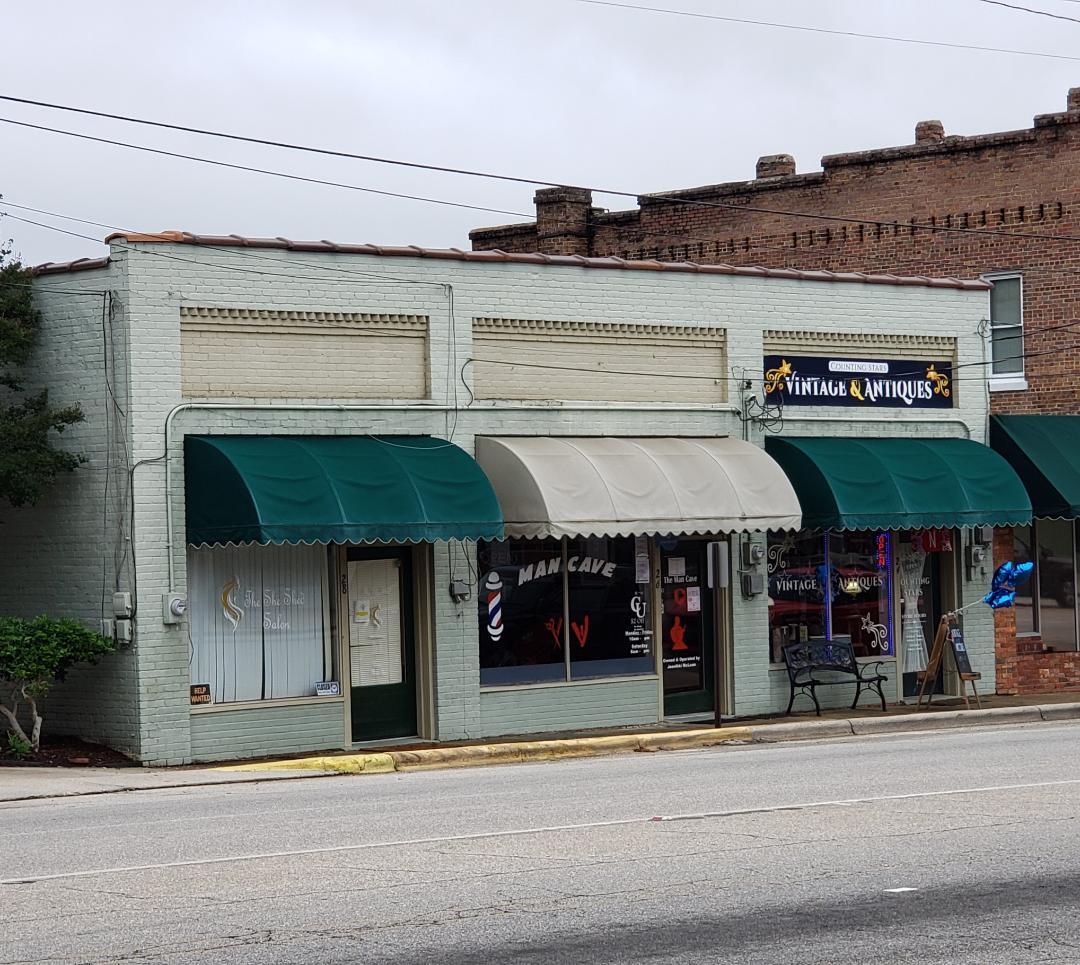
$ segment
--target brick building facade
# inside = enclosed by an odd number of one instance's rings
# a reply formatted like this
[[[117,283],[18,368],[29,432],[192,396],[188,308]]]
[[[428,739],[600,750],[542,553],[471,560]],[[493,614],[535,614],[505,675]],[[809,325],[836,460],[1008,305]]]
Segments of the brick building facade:
[[[940,276],[983,277],[998,281],[986,324],[988,365],[971,365],[957,377],[990,390],[993,413],[1072,415],[1080,412],[1080,326],[1080,291],[1080,86],[1067,92],[1066,111],[1036,116],[1030,129],[971,136],[947,136],[940,121],[918,122],[913,144],[823,157],[820,171],[798,173],[791,155],[772,155],[758,159],[755,179],[641,196],[633,210],[609,211],[593,207],[589,190],[567,187],[546,188],[535,193],[537,222],[477,229],[469,234],[473,248],[669,261]],[[1018,639],[1014,613],[998,613],[999,689],[1004,694],[1080,688],[1079,642],[1074,618],[1070,652],[1052,652],[1034,622]],[[1010,532],[996,534],[995,563],[1019,553],[1018,544]],[[1072,551],[1074,609],[1076,591],[1077,543],[1074,524]]]
[[[39,267],[34,285],[43,328],[27,383],[49,388],[57,403],[81,399],[88,417],[64,441],[89,460],[34,508],[0,511],[0,613],[66,615],[118,633],[119,649],[94,667],[79,668],[49,694],[48,726],[118,747],[145,763],[164,764],[338,748],[404,734],[434,741],[658,723],[664,717],[711,711],[717,692],[728,716],[783,712],[791,692],[777,646],[798,636],[823,636],[826,619],[850,646],[884,661],[889,701],[903,697],[911,626],[894,619],[889,583],[912,528],[961,523],[909,521],[900,505],[873,524],[875,540],[798,543],[800,504],[757,427],[743,423],[726,370],[753,366],[773,344],[901,361],[936,359],[956,367],[982,357],[977,328],[989,286],[971,281],[652,265],[624,268],[611,262],[176,234],[113,236],[108,258]],[[849,447],[869,435],[909,451],[962,447],[972,460],[1001,459],[986,447],[986,393],[958,391],[936,410],[893,403],[853,419],[850,409],[827,405],[789,420],[791,434]],[[459,467],[474,456],[497,489],[507,541],[491,536],[492,516],[454,515],[474,533],[434,527],[437,507],[484,489],[424,460],[453,457]],[[972,666],[990,680],[996,663],[993,616],[979,606],[965,628]],[[1027,520],[1031,507],[1018,477],[1007,501],[983,492],[975,524]],[[761,571],[772,548],[792,589],[778,608],[761,584],[741,581]],[[981,570],[954,584],[950,605],[977,602],[987,575]],[[708,554],[726,545],[726,583],[704,588]],[[856,585],[831,613],[822,589],[843,575]],[[602,448],[590,476],[572,456],[573,446]],[[852,689],[838,686],[820,698],[827,707],[848,704]],[[735,452],[722,473],[693,453]],[[982,531],[969,528],[952,553],[982,546]],[[618,351],[615,370],[582,375],[582,362],[604,364]],[[512,500],[535,491],[547,502],[521,509]],[[711,671],[715,640],[731,677]],[[646,462],[633,453],[663,444],[668,452]],[[660,498],[688,479],[694,492]],[[403,479],[389,465],[418,467]],[[523,476],[528,457],[541,476]]]

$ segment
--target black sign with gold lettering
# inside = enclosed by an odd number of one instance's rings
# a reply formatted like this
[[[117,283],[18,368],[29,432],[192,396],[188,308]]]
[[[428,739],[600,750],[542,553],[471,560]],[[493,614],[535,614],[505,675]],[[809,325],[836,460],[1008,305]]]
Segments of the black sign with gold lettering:
[[[786,405],[817,406],[828,405],[873,408],[885,407],[947,409],[953,407],[952,362],[947,360],[920,360],[904,359],[882,360],[785,355],[766,355],[764,359],[764,395],[767,403]]]

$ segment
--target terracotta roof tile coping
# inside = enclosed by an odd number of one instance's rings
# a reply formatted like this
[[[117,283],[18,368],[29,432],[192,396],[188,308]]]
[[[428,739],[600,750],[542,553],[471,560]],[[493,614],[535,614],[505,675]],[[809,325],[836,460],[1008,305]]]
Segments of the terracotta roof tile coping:
[[[94,269],[107,267],[110,260],[108,256],[96,258],[83,258],[68,262],[60,263],[45,263],[31,268],[32,275],[40,275]]]
[[[628,260],[616,257],[588,257],[577,255],[552,255],[541,253],[509,253],[499,250],[468,251],[456,248],[436,249],[413,246],[383,246],[368,244],[341,244],[329,241],[295,241],[285,238],[254,238],[235,235],[218,236],[198,235],[177,231],[165,231],[153,234],[113,233],[104,240],[108,244],[115,240],[135,244],[180,244],[219,247],[270,248],[300,252],[369,255],[389,257],[413,257],[487,263],[507,263],[532,265],[731,275],[809,281],[914,286],[968,290],[988,290],[993,286],[982,280],[967,280],[948,277],[906,276],[881,273],[877,274],[711,264],[705,265],[689,262],[664,262],[657,260]],[[34,269],[40,274],[103,266],[107,259],[83,259],[66,264],[47,264]]]

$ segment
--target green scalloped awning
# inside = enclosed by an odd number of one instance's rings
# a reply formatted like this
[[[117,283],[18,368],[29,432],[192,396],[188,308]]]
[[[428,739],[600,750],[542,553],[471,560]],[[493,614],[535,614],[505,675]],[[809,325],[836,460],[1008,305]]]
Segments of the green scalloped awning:
[[[1034,515],[1040,518],[1080,518],[1080,415],[1004,415],[991,417],[990,443],[1012,466],[1023,481],[1032,502]]]
[[[414,542],[456,539],[500,539],[503,534],[502,516],[491,484],[476,462],[458,446],[426,436],[346,436],[318,437],[233,435],[227,436],[188,436],[185,441],[187,536],[188,544]]]
[[[801,504],[804,528],[837,529],[897,529],[1019,524],[1031,520],[1031,504],[1020,478],[1000,455],[988,447],[964,438],[772,438],[766,439],[766,451],[780,464],[792,482]]]

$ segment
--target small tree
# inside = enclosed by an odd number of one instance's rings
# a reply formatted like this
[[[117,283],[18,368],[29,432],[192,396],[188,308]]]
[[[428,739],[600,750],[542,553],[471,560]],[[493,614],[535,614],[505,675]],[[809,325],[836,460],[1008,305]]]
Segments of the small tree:
[[[32,619],[0,617],[0,680],[7,691],[0,702],[0,712],[7,720],[10,730],[35,752],[39,750],[42,719],[38,709],[38,701],[44,697],[54,681],[61,680],[73,665],[86,662],[95,663],[97,659],[114,649],[114,641],[87,629],[75,620],[39,616]],[[24,701],[31,712],[32,732],[28,736],[18,720],[19,709]]]
[[[7,262],[11,245],[0,244],[0,498],[16,507],[35,503],[44,493],[48,485],[60,472],[73,470],[84,461],[83,457],[55,447],[51,434],[83,420],[84,416],[78,405],[58,407],[50,404],[47,389],[26,395],[18,371],[28,363],[38,332],[41,318],[31,305],[31,273],[16,261]]]

